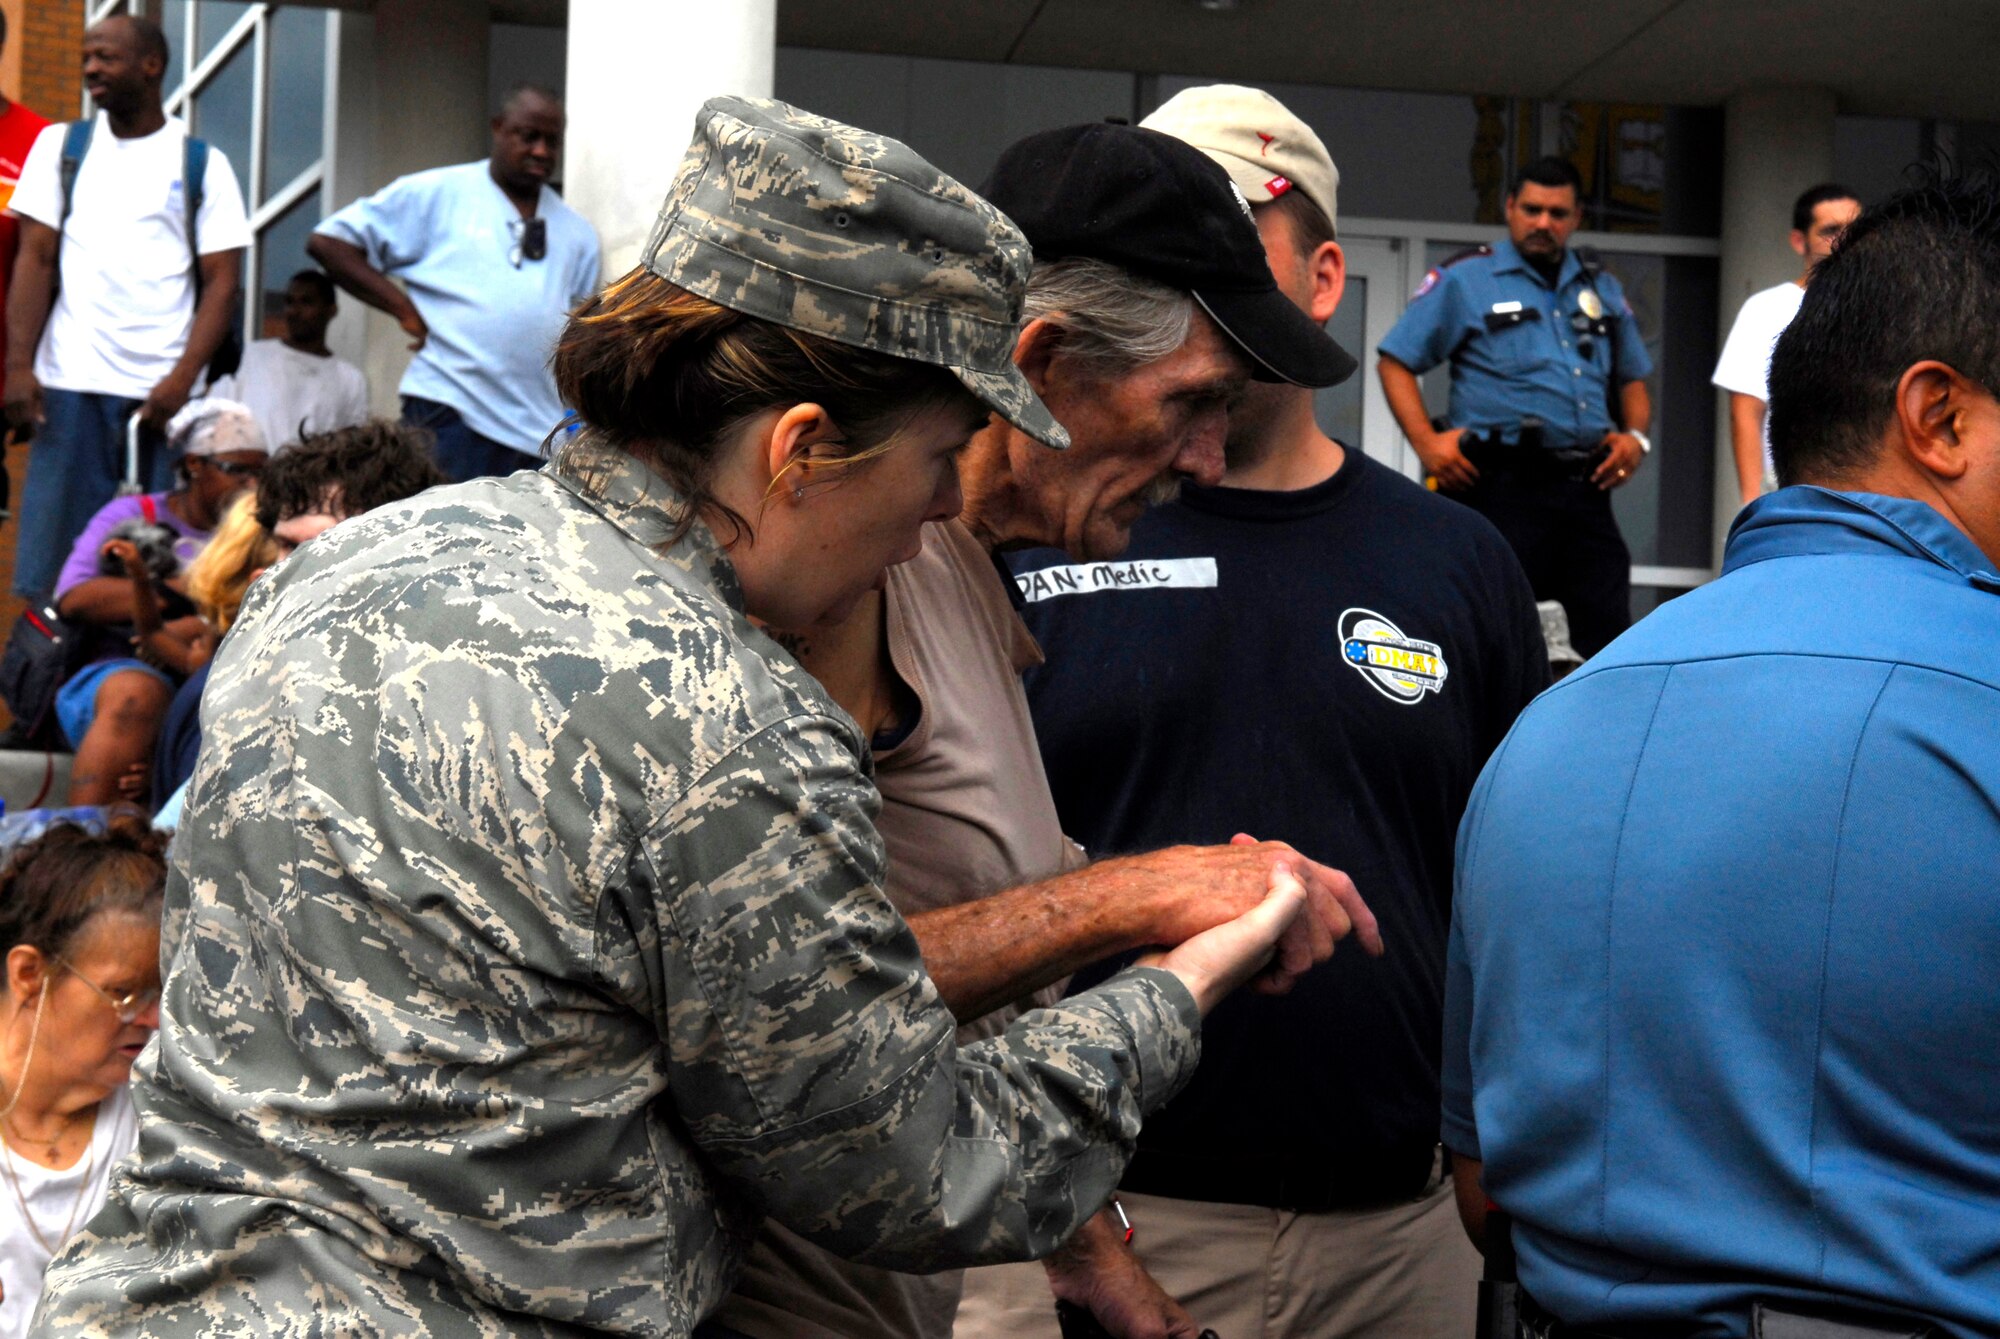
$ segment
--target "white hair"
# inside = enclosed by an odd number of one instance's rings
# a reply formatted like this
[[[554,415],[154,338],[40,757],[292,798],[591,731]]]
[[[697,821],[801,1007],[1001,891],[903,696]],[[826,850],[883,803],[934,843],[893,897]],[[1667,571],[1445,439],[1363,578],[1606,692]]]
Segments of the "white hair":
[[[1191,294],[1139,276],[1117,265],[1091,258],[1069,257],[1033,266],[1023,310],[1023,323],[1041,318],[1063,328],[1068,336],[1062,350],[1100,375],[1118,376],[1170,355],[1184,344],[1192,327],[1194,304]]]

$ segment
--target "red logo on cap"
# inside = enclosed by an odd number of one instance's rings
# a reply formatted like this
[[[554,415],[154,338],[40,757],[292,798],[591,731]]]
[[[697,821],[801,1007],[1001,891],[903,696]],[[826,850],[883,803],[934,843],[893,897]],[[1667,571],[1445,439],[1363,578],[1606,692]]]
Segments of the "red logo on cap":
[[[1255,132],[1260,140],[1264,142],[1259,156],[1267,156],[1269,148],[1275,143],[1275,136],[1262,132]]]
[[[1265,188],[1274,200],[1294,187],[1293,183],[1287,178],[1281,175],[1275,176],[1265,183]]]

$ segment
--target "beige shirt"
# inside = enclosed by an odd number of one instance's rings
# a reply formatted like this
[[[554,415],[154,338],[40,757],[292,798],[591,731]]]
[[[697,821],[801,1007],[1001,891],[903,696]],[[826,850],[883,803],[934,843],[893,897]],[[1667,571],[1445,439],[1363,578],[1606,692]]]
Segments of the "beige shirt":
[[[968,901],[1080,866],[1084,854],[1063,836],[1044,772],[1020,675],[1043,659],[986,551],[961,523],[928,526],[922,555],[890,572],[885,602],[888,645],[895,670],[920,703],[920,717],[910,736],[875,759],[882,809],[877,825],[888,849],[887,892],[905,916]],[[736,1290],[713,1319],[754,1339],[949,1339],[962,1287],[962,1270],[918,1277],[846,1262],[769,1222],[753,1247]],[[997,1034],[1023,1011],[1013,1005],[959,1029],[961,1042]],[[1029,1003],[1048,1002],[1060,993],[1053,987]]]

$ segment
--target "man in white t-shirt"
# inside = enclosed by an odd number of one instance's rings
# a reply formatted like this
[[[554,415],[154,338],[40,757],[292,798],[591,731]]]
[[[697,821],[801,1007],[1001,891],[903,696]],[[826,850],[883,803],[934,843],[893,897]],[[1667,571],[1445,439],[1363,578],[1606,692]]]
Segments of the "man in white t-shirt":
[[[160,90],[169,50],[158,26],[142,18],[119,14],[93,25],[84,37],[84,85],[99,109],[66,200],[62,160],[69,127],[52,124],[35,140],[10,203],[21,224],[21,244],[8,302],[5,407],[11,432],[35,437],[19,514],[14,591],[28,600],[45,600],[78,533],[115,492],[124,472],[127,422],[136,414],[142,425],[142,481],[165,488],[171,476],[161,431],[195,390],[233,320],[242,251],[251,240],[238,181],[220,150],[208,151],[191,240],[185,167],[191,157],[186,124],[163,115]]]
[[[1729,393],[1731,435],[1742,499],[1745,506],[1764,491],[1772,475],[1766,430],[1767,374],[1772,347],[1797,313],[1813,270],[1831,251],[1839,236],[1861,211],[1861,203],[1852,191],[1836,183],[1822,183],[1801,194],[1794,205],[1790,245],[1804,261],[1799,278],[1753,294],[1745,300],[1728,336],[1712,378],[1713,385]]]
[[[368,386],[361,370],[332,354],[326,343],[326,332],[337,310],[334,284],[325,274],[308,268],[293,275],[286,286],[283,313],[285,333],[281,338],[254,341],[245,349],[238,371],[213,383],[209,395],[241,402],[251,409],[274,453],[298,442],[304,436],[356,425],[368,418]]]

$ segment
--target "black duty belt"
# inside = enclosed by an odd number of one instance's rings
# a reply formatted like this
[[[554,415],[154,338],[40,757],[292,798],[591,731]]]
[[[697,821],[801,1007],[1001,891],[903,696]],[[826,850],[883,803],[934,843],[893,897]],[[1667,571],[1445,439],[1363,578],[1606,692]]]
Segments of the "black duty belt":
[[[1498,435],[1480,436],[1468,431],[1459,444],[1462,452],[1479,472],[1511,473],[1519,478],[1588,481],[1609,453],[1609,447],[1601,444],[1587,447],[1563,448],[1542,445],[1540,431],[1523,428],[1518,442],[1507,442]]]

